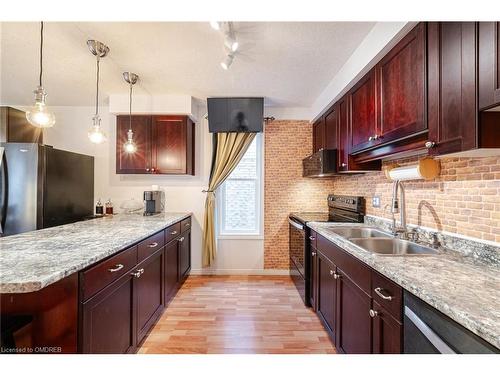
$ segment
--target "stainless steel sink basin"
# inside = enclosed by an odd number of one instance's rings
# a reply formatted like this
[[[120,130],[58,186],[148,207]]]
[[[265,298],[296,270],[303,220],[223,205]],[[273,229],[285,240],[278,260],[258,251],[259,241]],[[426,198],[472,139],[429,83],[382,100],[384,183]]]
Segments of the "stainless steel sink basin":
[[[354,238],[349,240],[365,250],[380,255],[398,256],[415,255],[433,255],[440,254],[438,250],[428,247],[420,245],[416,243],[396,238]]]
[[[330,231],[343,237],[348,239],[359,238],[391,238],[392,235],[381,231],[374,228],[362,227],[338,227],[336,228],[329,228]]]

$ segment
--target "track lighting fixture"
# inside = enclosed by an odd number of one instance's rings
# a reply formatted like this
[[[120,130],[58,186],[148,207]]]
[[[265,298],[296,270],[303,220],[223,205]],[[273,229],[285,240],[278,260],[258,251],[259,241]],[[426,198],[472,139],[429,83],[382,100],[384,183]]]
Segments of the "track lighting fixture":
[[[219,31],[221,27],[221,23],[216,21],[210,21],[210,25],[213,29]]]
[[[220,63],[221,67],[225,70],[228,70],[231,65],[232,64],[234,59],[234,55],[230,54],[228,54],[224,60]]]
[[[236,52],[239,46],[239,44],[234,38],[234,37],[228,34],[227,33],[224,39],[224,44],[227,49],[231,52]]]

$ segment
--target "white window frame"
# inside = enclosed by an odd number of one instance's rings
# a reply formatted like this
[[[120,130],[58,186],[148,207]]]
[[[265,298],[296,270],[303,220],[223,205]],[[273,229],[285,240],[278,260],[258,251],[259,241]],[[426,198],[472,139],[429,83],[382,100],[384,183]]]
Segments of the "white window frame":
[[[223,232],[222,227],[225,205],[223,204],[225,197],[225,189],[224,182],[217,190],[217,213],[217,238],[222,240],[226,239],[230,240],[241,239],[247,239],[252,240],[259,239],[263,239],[264,194],[264,140],[263,133],[258,133],[255,139],[257,150],[257,176],[259,176],[257,182],[256,201],[257,205],[256,209],[257,215],[257,232]]]

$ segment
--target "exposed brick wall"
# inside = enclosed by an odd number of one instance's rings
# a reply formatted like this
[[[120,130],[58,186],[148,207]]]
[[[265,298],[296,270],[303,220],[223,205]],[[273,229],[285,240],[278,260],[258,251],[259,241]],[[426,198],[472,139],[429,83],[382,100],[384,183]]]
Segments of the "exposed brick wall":
[[[264,245],[264,267],[274,269],[287,269],[289,264],[288,245],[288,214],[293,211],[327,211],[327,195],[333,192],[334,181],[326,179],[311,179],[302,177],[302,159],[311,154],[312,146],[312,126],[306,121],[274,121],[266,124],[265,135],[265,163],[264,232],[265,236]]]
[[[265,202],[264,227],[265,241],[264,268],[284,269],[288,267],[288,230],[287,217],[290,211],[326,211],[326,198],[329,193],[365,196],[367,203],[367,213],[377,216],[390,218],[391,183],[385,177],[384,172],[373,172],[355,176],[345,176],[328,179],[306,179],[301,177],[302,169],[301,160],[310,154],[312,147],[312,126],[305,121],[275,121],[266,125],[265,142]],[[409,181],[404,183],[406,190],[407,218],[409,223],[493,241],[500,242],[500,157],[488,157],[486,158],[449,158],[441,159],[442,175],[434,181]],[[375,195],[381,196],[381,208],[371,208],[371,198]],[[416,163],[417,158],[397,161],[401,165]]]
[[[485,158],[447,158],[441,159],[441,174],[435,181],[410,181],[404,182],[406,196],[407,218],[408,223],[424,226],[492,241],[500,242],[500,157],[489,157]],[[392,192],[392,183],[387,180],[382,172],[372,172],[364,175],[339,177],[334,178],[335,194],[363,195],[367,200],[367,213],[381,217],[390,218],[390,204]],[[375,208],[371,207],[371,198],[378,194],[381,198],[381,208]],[[417,158],[396,161],[401,165],[415,164]]]

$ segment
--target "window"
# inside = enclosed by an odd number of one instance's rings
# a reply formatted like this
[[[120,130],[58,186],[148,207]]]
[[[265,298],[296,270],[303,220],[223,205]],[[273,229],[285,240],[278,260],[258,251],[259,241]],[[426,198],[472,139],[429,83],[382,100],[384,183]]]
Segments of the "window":
[[[238,165],[222,185],[219,190],[218,203],[218,217],[219,237],[228,236],[260,236],[262,231],[261,228],[261,218],[262,214],[261,210],[262,184],[262,146],[261,133],[257,135]]]

